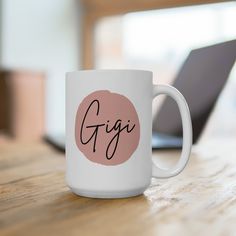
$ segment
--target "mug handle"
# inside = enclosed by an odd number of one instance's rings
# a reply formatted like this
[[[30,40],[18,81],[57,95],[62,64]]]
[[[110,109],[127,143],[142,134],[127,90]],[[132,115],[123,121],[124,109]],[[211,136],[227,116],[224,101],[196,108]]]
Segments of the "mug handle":
[[[179,160],[177,164],[173,167],[169,169],[165,169],[158,167],[153,161],[152,172],[152,176],[158,178],[167,178],[175,176],[179,174],[185,167],[189,159],[191,151],[192,143],[192,126],[190,114],[188,106],[186,101],[182,94],[176,89],[174,87],[165,85],[153,85],[153,99],[159,95],[164,94],[169,96],[175,100],[178,106],[180,113],[182,122],[183,132],[183,143],[182,152]]]

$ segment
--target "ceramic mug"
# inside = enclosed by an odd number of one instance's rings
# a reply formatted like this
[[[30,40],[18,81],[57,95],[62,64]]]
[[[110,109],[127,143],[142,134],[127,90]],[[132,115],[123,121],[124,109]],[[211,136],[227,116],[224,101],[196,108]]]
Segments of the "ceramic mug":
[[[135,196],[143,193],[146,188],[150,185],[151,177],[164,178],[168,178],[177,175],[183,170],[187,163],[190,155],[192,142],[192,129],[190,115],[188,106],[182,94],[173,87],[164,85],[152,85],[152,72],[139,70],[88,70],[67,73],[66,79],[66,180],[68,185],[75,194],[88,197],[105,198],[117,198]],[[161,94],[165,94],[170,96],[176,101],[179,108],[182,120],[183,130],[183,146],[181,155],[177,164],[173,168],[167,169],[162,169],[152,162],[152,150],[151,146],[152,128],[152,99]]]

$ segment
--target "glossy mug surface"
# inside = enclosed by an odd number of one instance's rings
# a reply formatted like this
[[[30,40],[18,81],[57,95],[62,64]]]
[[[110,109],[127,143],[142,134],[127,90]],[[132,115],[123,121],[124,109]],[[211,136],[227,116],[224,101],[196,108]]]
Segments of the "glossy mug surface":
[[[192,131],[190,115],[186,101],[180,93],[173,87],[164,85],[152,85],[152,72],[137,70],[88,70],[88,71],[67,72],[66,79],[66,179],[68,185],[74,193],[82,196],[102,198],[111,198],[128,197],[142,194],[149,185],[152,176],[159,178],[166,178],[174,176],[181,172],[186,165],[190,155],[192,140]],[[152,159],[151,139],[152,133],[152,99],[160,94],[166,94],[175,99],[179,107],[183,125],[183,148],[181,156],[176,166],[168,170],[164,170],[153,164]]]

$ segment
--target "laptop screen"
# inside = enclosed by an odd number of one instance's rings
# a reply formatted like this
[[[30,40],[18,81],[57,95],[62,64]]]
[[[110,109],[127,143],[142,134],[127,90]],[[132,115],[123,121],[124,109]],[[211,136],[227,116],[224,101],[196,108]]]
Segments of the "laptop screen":
[[[185,97],[190,109],[193,127],[193,142],[196,142],[202,131],[213,108],[217,100],[217,99],[225,84],[236,59],[236,40],[222,43],[198,49],[192,50],[180,70],[173,84]],[[182,136],[182,127],[180,115],[176,103],[171,98],[167,97],[164,101],[158,113],[154,116],[153,125],[153,130],[160,133],[177,136]]]

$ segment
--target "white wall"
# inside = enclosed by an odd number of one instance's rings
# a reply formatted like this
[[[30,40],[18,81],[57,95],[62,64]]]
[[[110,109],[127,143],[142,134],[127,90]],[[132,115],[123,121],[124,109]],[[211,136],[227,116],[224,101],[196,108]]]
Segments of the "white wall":
[[[80,64],[79,52],[80,38],[81,8],[79,2],[75,0],[42,0],[38,1],[34,0],[3,0],[2,17],[2,54],[1,65],[5,67],[14,69],[19,68],[28,69],[32,69],[46,72],[48,76],[46,96],[46,120],[48,133],[63,132],[65,119],[64,116],[65,109],[64,104],[64,80],[65,72],[78,69]]]
[[[1,66],[2,58],[2,0],[0,0],[0,64]]]

